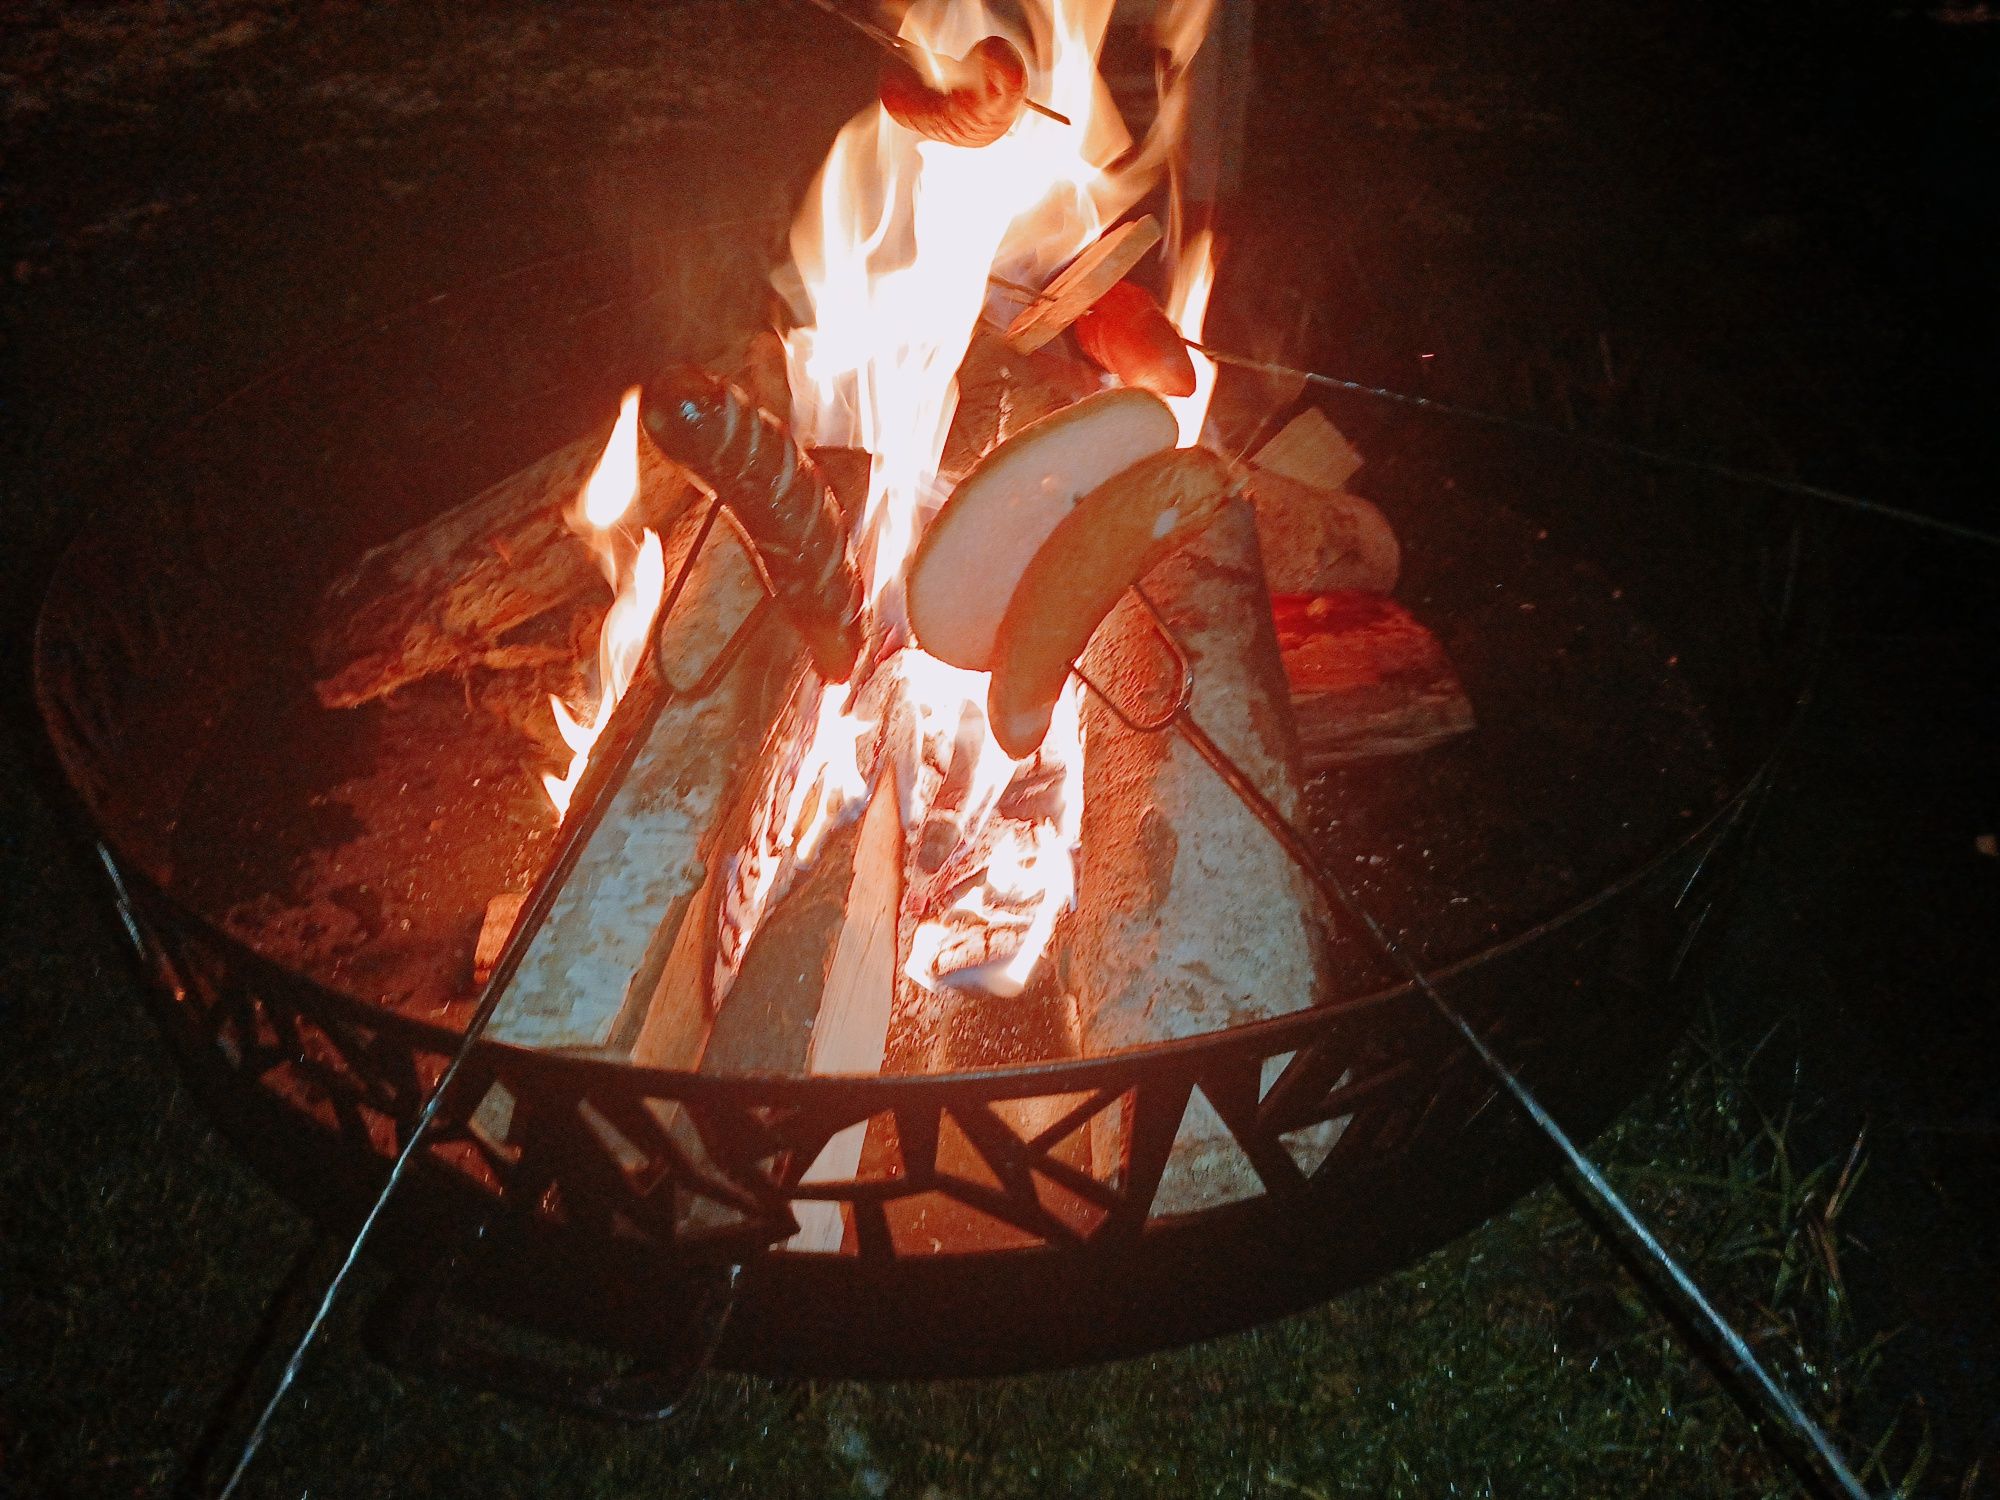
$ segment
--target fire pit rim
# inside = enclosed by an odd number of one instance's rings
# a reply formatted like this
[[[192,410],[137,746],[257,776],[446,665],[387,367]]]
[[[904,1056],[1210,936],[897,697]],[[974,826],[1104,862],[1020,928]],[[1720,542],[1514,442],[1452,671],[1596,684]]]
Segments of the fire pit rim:
[[[1410,986],[1396,985],[1338,1003],[1190,1037],[1082,1058],[1007,1068],[903,1075],[767,1074],[749,1072],[715,1075],[645,1068],[612,1059],[537,1051],[488,1042],[474,1049],[472,1076],[498,1079],[535,1077],[555,1085],[555,1092],[586,1094],[595,1086],[633,1097],[650,1092],[726,1109],[744,1104],[817,1105],[820,1113],[943,1112],[952,1100],[984,1104],[1013,1098],[1158,1084],[1206,1080],[1205,1067],[1241,1069],[1261,1057],[1268,1063],[1296,1044],[1301,1056],[1323,1038],[1335,1040],[1344,1024],[1366,1017],[1394,1016],[1397,1024],[1423,1019]],[[139,833],[94,815],[88,794],[73,776],[74,762],[48,709],[53,684],[44,671],[51,621],[47,608],[53,586],[99,533],[108,515],[123,508],[115,501],[86,509],[75,534],[60,552],[35,597],[39,600],[33,633],[32,690],[43,732],[36,738],[54,750],[64,798],[83,814],[82,824],[105,850],[114,877],[134,883],[139,913],[133,936],[151,980],[149,1007],[168,1016],[168,1038],[184,1055],[191,1041],[208,1055],[193,1062],[213,1074],[234,1073],[228,1084],[261,1096],[246,1106],[251,1116],[267,1120],[284,1114],[287,1126],[307,1129],[348,1151],[363,1143],[353,1130],[314,1117],[230,1058],[217,1056],[222,1038],[204,1028],[187,996],[175,994],[173,963],[182,957],[179,947],[167,954],[147,953],[146,918],[153,909],[187,930],[173,935],[203,958],[240,968],[228,981],[253,992],[263,978],[282,979],[297,1007],[286,1020],[296,1030],[318,1021],[317,1008],[344,1033],[381,1039],[346,1059],[363,1068],[383,1068],[382,1055],[404,1051],[373,1084],[394,1095],[399,1108],[402,1088],[416,1085],[418,1053],[449,1053],[461,1040],[461,1031],[389,1010],[314,981],[223,932],[151,878],[146,862],[132,860],[130,843]],[[1798,688],[1825,637],[1823,629],[1813,630],[1805,652],[1798,651],[1800,611],[1778,609],[1786,647],[1758,700],[1780,711],[1759,717],[1751,749],[1731,759],[1733,774],[1723,778],[1713,804],[1693,826],[1679,829],[1664,846],[1551,916],[1429,972],[1443,982],[1464,975],[1476,989],[1480,982],[1473,972],[1497,958],[1523,952],[1532,989],[1541,985],[1532,946],[1602,910],[1602,922],[1627,922],[1613,903],[1631,895],[1625,906],[1671,907],[1682,954],[1707,905],[1708,883],[1700,900],[1688,901],[1689,893],[1719,847],[1741,840],[1748,806],[1768,779],[1770,766],[1804,703]],[[939,1374],[953,1367],[935,1362],[952,1341],[950,1331],[936,1336],[926,1354],[925,1337],[911,1339],[909,1349],[883,1347],[857,1354],[848,1349],[855,1328],[834,1313],[858,1296],[879,1298],[918,1257],[895,1254],[886,1259],[864,1248],[861,1257],[781,1253],[768,1262],[775,1270],[770,1294],[759,1293],[743,1313],[745,1333],[722,1360],[733,1367],[774,1367],[826,1358],[829,1372],[868,1367],[884,1372],[920,1369]],[[1329,1178],[1325,1172],[1308,1172],[1313,1198],[1281,1197],[1273,1188],[1262,1198],[1165,1217],[1146,1224],[1144,1238],[1162,1269],[1184,1255],[1226,1250],[1245,1222],[1265,1226],[1291,1215],[1305,1222],[1352,1186],[1352,1162]],[[1284,1305],[1297,1305],[1336,1286],[1382,1268],[1368,1256],[1382,1251],[1341,1250],[1307,1255],[1295,1264],[1282,1246],[1272,1246],[1273,1274],[1284,1283]],[[155,473],[196,446],[204,428],[262,393],[281,389],[292,373],[315,356],[309,352],[280,363],[180,425],[177,432],[144,455]],[[1214,1332],[1241,1320],[1231,1293],[1226,1290],[1191,1323],[1179,1300],[1163,1300],[1142,1323],[1116,1331],[1119,1347],[1129,1352],[1183,1339],[1191,1326]],[[1389,1153],[1416,1152],[1425,1161],[1438,1154],[1436,1140],[1450,1135],[1460,1152],[1493,1132],[1492,1117],[1481,1104],[1467,1124],[1455,1096],[1442,1110],[1393,1127],[1399,1141]],[[1074,1259],[1063,1243],[1052,1241],[1029,1250],[1005,1248],[947,1257],[960,1264],[934,1268],[954,1288],[959,1277],[985,1278],[1004,1263],[1028,1288],[1041,1264],[1064,1265]],[[1009,1324],[1005,1328],[980,1326],[976,1335],[996,1339],[995,1368],[1035,1368],[1050,1357],[1037,1340],[1062,1338]],[[833,1309],[819,1325],[779,1330],[757,1308],[784,1306],[804,1286]],[[612,253],[588,249],[546,259],[457,289],[462,297],[502,285],[529,271],[593,259],[616,265]],[[439,299],[433,297],[376,320],[365,331],[333,346],[342,349],[392,332],[435,312]],[[338,1182],[308,1183],[289,1165],[271,1174],[268,1159],[259,1162],[294,1199],[316,1205],[337,1195]],[[1061,1358],[1102,1357],[1095,1340],[1110,1336],[1097,1324],[1081,1324],[1068,1336],[1083,1353],[1065,1353]],[[446,1161],[427,1163],[428,1173],[455,1178],[460,1189],[491,1190]],[[955,1295],[938,1294],[937,1307],[957,1307],[975,1287],[971,1282]],[[1047,1288],[1038,1288],[1015,1300],[1022,1306],[1042,1306]],[[1481,1188],[1480,1213],[1490,1212],[1501,1187]],[[1589,1103],[1576,1119],[1609,1119]],[[131,507],[146,491],[134,484],[122,503]],[[1593,935],[1588,928],[1565,946],[1577,949]],[[1511,1196],[1532,1182],[1511,1180],[1503,1195]],[[1806,511],[1808,542],[1819,519]],[[1573,999],[1561,988],[1548,998],[1561,1003]],[[1524,1170],[1517,1164],[1510,1169],[1492,1168],[1501,1177]],[[1470,1212],[1474,1201],[1468,1197],[1454,1212]],[[1375,1174],[1388,1169],[1379,1161],[1365,1169]],[[674,1253],[714,1253],[681,1246]],[[1694,857],[1685,881],[1680,866]],[[789,1194],[797,1199],[813,1196],[809,1190]],[[1431,1093],[1431,1110],[1443,1095]],[[1244,1291],[1245,1307],[1257,1299]],[[381,1107],[364,1099],[364,1110]]]
[[[1105,1087],[1136,1063],[1151,1059],[1194,1060],[1231,1044],[1250,1050],[1279,1039],[1305,1040],[1323,1028],[1415,999],[1415,985],[1405,982],[1293,1012],[1183,1037],[1131,1046],[1087,1057],[1051,1059],[1009,1067],[903,1073],[776,1073],[751,1070],[705,1073],[483,1039],[474,1046],[474,1055],[509,1059],[531,1068],[586,1077],[615,1075],[629,1085],[657,1084],[676,1097],[722,1096],[752,1085],[760,1092],[801,1090],[820,1098],[843,1099],[891,1093],[913,1099],[932,1089],[958,1094],[966,1086],[1034,1082],[1036,1095],[1051,1092],[1047,1084],[1073,1082],[1076,1090]],[[1663,849],[1545,920],[1423,972],[1440,985],[1556,932],[1614,900],[1722,832],[1740,816],[1763,783],[1782,746],[1782,733],[1765,758],[1690,829]],[[291,970],[219,927],[154,880],[111,833],[91,821],[95,838],[118,857],[118,881],[139,882],[209,943],[284,973],[290,983],[312,987],[319,1001],[350,1024],[396,1034],[412,1043],[449,1054],[462,1042],[463,1029],[396,1012]],[[66,760],[45,718],[40,727],[60,766]],[[1793,702],[1787,724],[1804,708],[1802,695]],[[79,790],[65,780],[65,791],[80,802]],[[1008,1097],[1002,1087],[992,1097]]]
[[[66,794],[78,804],[93,838],[119,854],[124,879],[144,879],[151,890],[211,942],[284,968],[191,909],[149,876],[118,835],[98,820],[70,772],[79,750],[64,744],[52,706],[48,604],[66,571],[108,522],[148,492],[145,479],[197,444],[203,429],[307,367],[430,316],[444,304],[494,292],[526,277],[596,263],[617,268],[621,254],[603,246],[582,246],[544,256],[421,298],[369,321],[364,327],[279,358],[224,396],[159,427],[159,438],[137,445],[138,482],[128,473],[119,487],[92,487],[84,492],[112,497],[86,507],[30,593],[37,600],[29,644],[30,690],[40,733]],[[842,1078],[854,1085],[916,1091],[932,1080],[992,1083],[1015,1079],[1088,1078],[1096,1067],[1139,1055],[1195,1057],[1224,1037],[1260,1041],[1292,1033],[1307,1035],[1336,1016],[1346,1019],[1410,997],[1414,987],[1406,982],[1306,1009],[1185,1037],[1136,1045],[1091,1057],[1055,1059],[1008,1068],[943,1070],[922,1074],[805,1074],[750,1071],[713,1075],[481,1040],[478,1049],[558,1065],[672,1083],[691,1095],[735,1083],[829,1085]],[[1673,839],[1557,913],[1424,972],[1440,982],[1553,933],[1618,897],[1714,834],[1725,821],[1737,817],[1769,772],[1805,702],[1805,687],[1825,646],[1825,623],[1820,620],[1806,644],[1794,689],[1756,762],[1729,780],[1705,815]],[[286,970],[357,1024],[387,1028],[420,1043],[450,1050],[462,1036],[461,1029],[394,1012],[362,997]],[[790,220],[778,212],[707,220],[684,235],[725,231],[781,233]],[[670,287],[633,300],[631,312],[671,296]],[[1823,529],[1809,511],[1802,530]]]

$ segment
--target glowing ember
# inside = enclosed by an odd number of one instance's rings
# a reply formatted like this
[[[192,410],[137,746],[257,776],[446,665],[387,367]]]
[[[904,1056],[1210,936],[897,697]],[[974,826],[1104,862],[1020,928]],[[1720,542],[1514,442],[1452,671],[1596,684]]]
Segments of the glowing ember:
[[[861,692],[830,688],[798,715],[810,731],[796,760],[773,770],[724,903],[718,983],[726,986],[761,915],[836,823],[859,813],[871,785],[892,776],[904,826],[924,857],[906,861],[907,979],[926,989],[949,983],[1017,994],[1033,972],[1074,889],[1073,857],[1081,816],[1082,751],[1077,686],[1072,682],[1041,751],[1018,764],[996,745],[984,719],[985,675],[950,667],[907,643],[902,578],[915,542],[938,503],[937,468],[957,401],[956,376],[988,300],[988,276],[1043,281],[1151,187],[1169,152],[1161,131],[1177,131],[1184,111],[1172,100],[1155,133],[1136,153],[1095,68],[1111,0],[1063,0],[1028,7],[1033,39],[1018,35],[997,15],[964,0],[918,0],[905,17],[901,34],[928,53],[960,57],[989,34],[1008,35],[1031,60],[1029,92],[1072,120],[1068,126],[1029,112],[993,145],[967,149],[923,138],[872,106],[842,129],[792,232],[802,325],[786,340],[794,429],[809,444],[866,449],[875,459],[856,536],[882,662]],[[1177,5],[1167,36],[1179,65],[1198,47],[1210,2]],[[1205,265],[1181,303],[1197,330],[1213,267]],[[1199,433],[1202,410],[1190,406],[1182,430]]]
[[[664,588],[664,560],[661,539],[649,528],[635,542],[619,523],[639,495],[637,440],[639,390],[627,391],[607,446],[569,517],[570,526],[591,545],[614,592],[614,601],[601,627],[598,648],[599,698],[587,724],[553,694],[549,702],[558,729],[573,755],[563,776],[545,774],[541,780],[559,818],[564,816],[596,742],[633,677]]]

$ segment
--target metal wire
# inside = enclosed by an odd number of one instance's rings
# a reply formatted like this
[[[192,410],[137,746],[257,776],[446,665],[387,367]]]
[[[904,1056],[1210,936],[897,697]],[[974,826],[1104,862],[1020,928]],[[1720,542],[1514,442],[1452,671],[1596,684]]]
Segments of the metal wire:
[[[1419,410],[1541,438],[1551,439],[1634,461],[1786,493],[1999,548],[2000,534],[1910,509],[1797,480],[1583,432],[1539,420],[1496,412],[1242,355],[1191,339],[1182,340],[1188,347],[1222,364],[1264,374],[1279,376]],[[1022,283],[995,276],[990,283],[1031,303],[1046,300],[1046,294]]]
[[[646,660],[653,663],[615,708],[608,730],[609,753],[593,758],[558,834],[556,851],[541,872],[466,1025],[463,1036],[422,1105],[380,1188],[293,1346],[216,1499],[230,1500],[266,1439],[269,1428],[386,1209],[425,1146],[446,1097],[486,1030],[610,800],[608,793],[623,781],[653,721],[670,701],[702,698],[719,682],[748,639],[762,627],[770,607],[768,598],[760,601],[719,652],[698,683],[679,691],[657,661],[665,629],[724,507],[711,500],[670,589],[655,614]],[[234,1401],[227,1398],[214,1426],[219,1429]]]
[[[1231,353],[1190,340],[1188,346],[1221,363],[1257,372],[1300,379],[1312,384],[1537,437],[1550,438],[1627,459],[1792,494],[1999,548],[2000,535],[1954,521],[1817,485],[1587,433],[1528,418],[1499,413]]]
[[[1352,918],[1464,1043],[1494,1082],[1511,1098],[1563,1164],[1570,1185],[1596,1217],[1614,1227],[1623,1244],[1605,1232],[1605,1223],[1594,1224],[1671,1318],[1697,1331],[1695,1354],[1735,1391],[1746,1385],[1756,1405],[1802,1445],[1804,1454],[1782,1454],[1811,1493],[1869,1500],[1869,1494],[1830,1439],[1707,1297],[1693,1277],[1658,1239],[1523,1081],[1346,885],[1327,868],[1297,828],[1200,725],[1190,713],[1195,682],[1190,655],[1142,586],[1133,587],[1180,678],[1171,712],[1144,716],[1131,714],[1078,666],[1077,677],[1122,721],[1139,732],[1175,731],[1248,807],[1321,894]],[[1758,1414],[1744,1407],[1755,1429]]]

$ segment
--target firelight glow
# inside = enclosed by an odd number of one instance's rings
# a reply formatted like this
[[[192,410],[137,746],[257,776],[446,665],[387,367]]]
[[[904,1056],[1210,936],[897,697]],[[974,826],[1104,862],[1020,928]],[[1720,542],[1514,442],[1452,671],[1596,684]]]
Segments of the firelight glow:
[[[607,446],[567,518],[571,527],[589,543],[615,595],[600,629],[597,667],[600,696],[586,724],[556,694],[549,697],[557,729],[573,754],[564,775],[543,774],[542,782],[560,820],[565,814],[594,746],[635,673],[664,590],[664,559],[661,541],[652,529],[644,529],[636,545],[621,522],[640,494],[637,445],[639,390],[627,391]]]
[[[1169,296],[1165,308],[1168,318],[1184,339],[1197,344],[1202,338],[1208,303],[1215,279],[1216,267],[1212,233],[1204,229],[1191,240],[1174,265]],[[1190,348],[1189,355],[1197,377],[1194,391],[1186,397],[1165,397],[1174,414],[1179,428],[1177,446],[1184,448],[1198,445],[1214,391],[1218,370],[1216,362],[1201,350]]]
[[[988,304],[990,276],[1041,283],[1151,187],[1168,156],[1167,143],[1151,137],[1137,153],[1095,67],[1112,0],[1047,0],[1027,7],[1031,38],[969,0],[917,0],[904,17],[901,34],[927,53],[962,57],[987,35],[1008,35],[1030,60],[1029,94],[1072,120],[1071,125],[1025,111],[1002,139],[971,149],[925,139],[871,105],[840,131],[791,234],[799,325],[785,341],[794,433],[806,444],[866,449],[875,459],[854,537],[870,600],[871,640],[887,655],[855,702],[846,686],[823,689],[797,762],[773,769],[725,900],[717,979],[721,994],[768,904],[783,895],[785,874],[809,862],[831,828],[859,814],[873,786],[894,790],[907,840],[954,843],[935,873],[910,869],[903,905],[907,979],[926,990],[949,984],[1014,995],[1028,982],[1074,892],[1073,859],[1081,821],[1082,753],[1079,690],[1072,681],[1038,754],[1019,764],[997,746],[984,719],[987,675],[948,666],[907,642],[903,576],[924,523],[944,499],[937,473],[958,398],[956,376]],[[1177,0],[1169,44],[1183,63],[1197,45],[1213,0]],[[1011,785],[1039,786],[1030,814],[1001,812]],[[1163,106],[1161,125],[1177,130],[1185,110]],[[1187,299],[1207,300],[1205,281]]]

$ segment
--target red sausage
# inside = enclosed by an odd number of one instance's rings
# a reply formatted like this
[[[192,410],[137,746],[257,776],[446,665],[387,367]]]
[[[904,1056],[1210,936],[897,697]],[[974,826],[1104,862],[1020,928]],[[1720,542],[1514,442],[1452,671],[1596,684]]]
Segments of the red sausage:
[[[1187,396],[1194,392],[1197,378],[1184,342],[1152,295],[1130,281],[1119,281],[1094,304],[1073,325],[1079,345],[1091,359],[1118,377],[1126,386],[1146,389],[1163,396]]]
[[[1024,108],[1028,79],[1026,64],[1020,52],[1002,36],[987,36],[962,59],[938,59],[945,76],[943,86],[934,84],[900,55],[886,60],[880,77],[880,102],[892,118],[925,137],[958,146],[981,147],[996,141],[1010,129]]]

